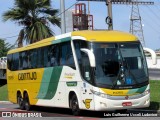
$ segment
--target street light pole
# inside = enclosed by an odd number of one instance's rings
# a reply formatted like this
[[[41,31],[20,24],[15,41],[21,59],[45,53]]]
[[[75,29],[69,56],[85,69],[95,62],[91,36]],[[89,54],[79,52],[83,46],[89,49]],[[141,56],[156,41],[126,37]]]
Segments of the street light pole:
[[[61,32],[62,34],[66,33],[66,29],[65,20],[65,1],[64,0],[60,0],[60,5],[61,19]]]
[[[113,21],[112,12],[112,4],[111,0],[106,0],[106,4],[108,9],[108,18],[107,16],[106,21],[108,25],[108,30],[113,30],[113,23],[112,19]]]

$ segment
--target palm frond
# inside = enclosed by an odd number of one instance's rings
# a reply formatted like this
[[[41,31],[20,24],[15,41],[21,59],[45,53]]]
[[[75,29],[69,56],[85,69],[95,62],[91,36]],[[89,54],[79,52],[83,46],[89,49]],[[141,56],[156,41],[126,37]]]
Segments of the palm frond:
[[[26,31],[25,38],[28,43],[33,43],[41,40],[45,38],[47,38],[53,35],[53,34],[50,28],[47,26],[42,22],[39,21],[35,23],[29,27],[26,28]]]
[[[40,8],[44,8],[49,9],[51,5],[51,0],[37,0],[37,6]]]
[[[53,33],[49,26],[50,22],[52,24],[60,27],[60,18],[56,16],[59,11],[56,9],[52,9],[51,6],[51,0],[14,0],[14,7],[3,14],[3,21],[11,20],[19,24],[20,25],[24,26],[25,33],[24,38],[28,43],[32,43],[43,39],[49,37],[53,35]]]
[[[43,9],[39,10],[39,12],[53,16],[57,15],[59,12],[59,10],[57,9]]]
[[[52,16],[47,18],[53,25],[60,27],[61,19],[55,16]]]
[[[22,19],[24,19],[27,13],[27,11],[26,10],[17,8],[18,9],[14,8],[16,9],[13,8],[12,9],[4,13],[3,13],[2,17],[3,15],[3,21],[12,20],[12,21],[16,21]]]

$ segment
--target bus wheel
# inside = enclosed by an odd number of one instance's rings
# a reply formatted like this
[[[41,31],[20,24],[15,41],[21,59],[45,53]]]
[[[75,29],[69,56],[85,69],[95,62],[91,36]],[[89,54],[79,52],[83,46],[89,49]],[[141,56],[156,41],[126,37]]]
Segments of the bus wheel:
[[[25,108],[23,99],[21,94],[18,94],[17,97],[17,101],[21,110],[24,110]]]
[[[31,108],[30,101],[29,103],[29,98],[27,93],[25,93],[24,98],[24,105],[26,110],[29,111]]]
[[[78,116],[76,115],[80,115],[80,111],[78,103],[78,100],[75,94],[71,97],[70,101],[70,105],[73,115]]]

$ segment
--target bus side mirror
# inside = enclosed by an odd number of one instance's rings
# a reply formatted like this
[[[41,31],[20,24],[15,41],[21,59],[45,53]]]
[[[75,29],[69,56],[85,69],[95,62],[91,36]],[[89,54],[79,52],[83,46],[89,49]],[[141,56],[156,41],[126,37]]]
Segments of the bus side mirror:
[[[95,67],[95,55],[94,54],[91,50],[83,48],[81,49],[80,50],[88,55],[90,64],[91,67]]]

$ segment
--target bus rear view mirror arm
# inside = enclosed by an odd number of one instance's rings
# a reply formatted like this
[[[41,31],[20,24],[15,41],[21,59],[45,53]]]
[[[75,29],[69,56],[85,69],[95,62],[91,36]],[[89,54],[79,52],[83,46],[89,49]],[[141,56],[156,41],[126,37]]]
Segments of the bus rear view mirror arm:
[[[95,55],[94,54],[91,50],[83,48],[81,49],[80,50],[88,55],[90,64],[91,67],[95,67]]]

